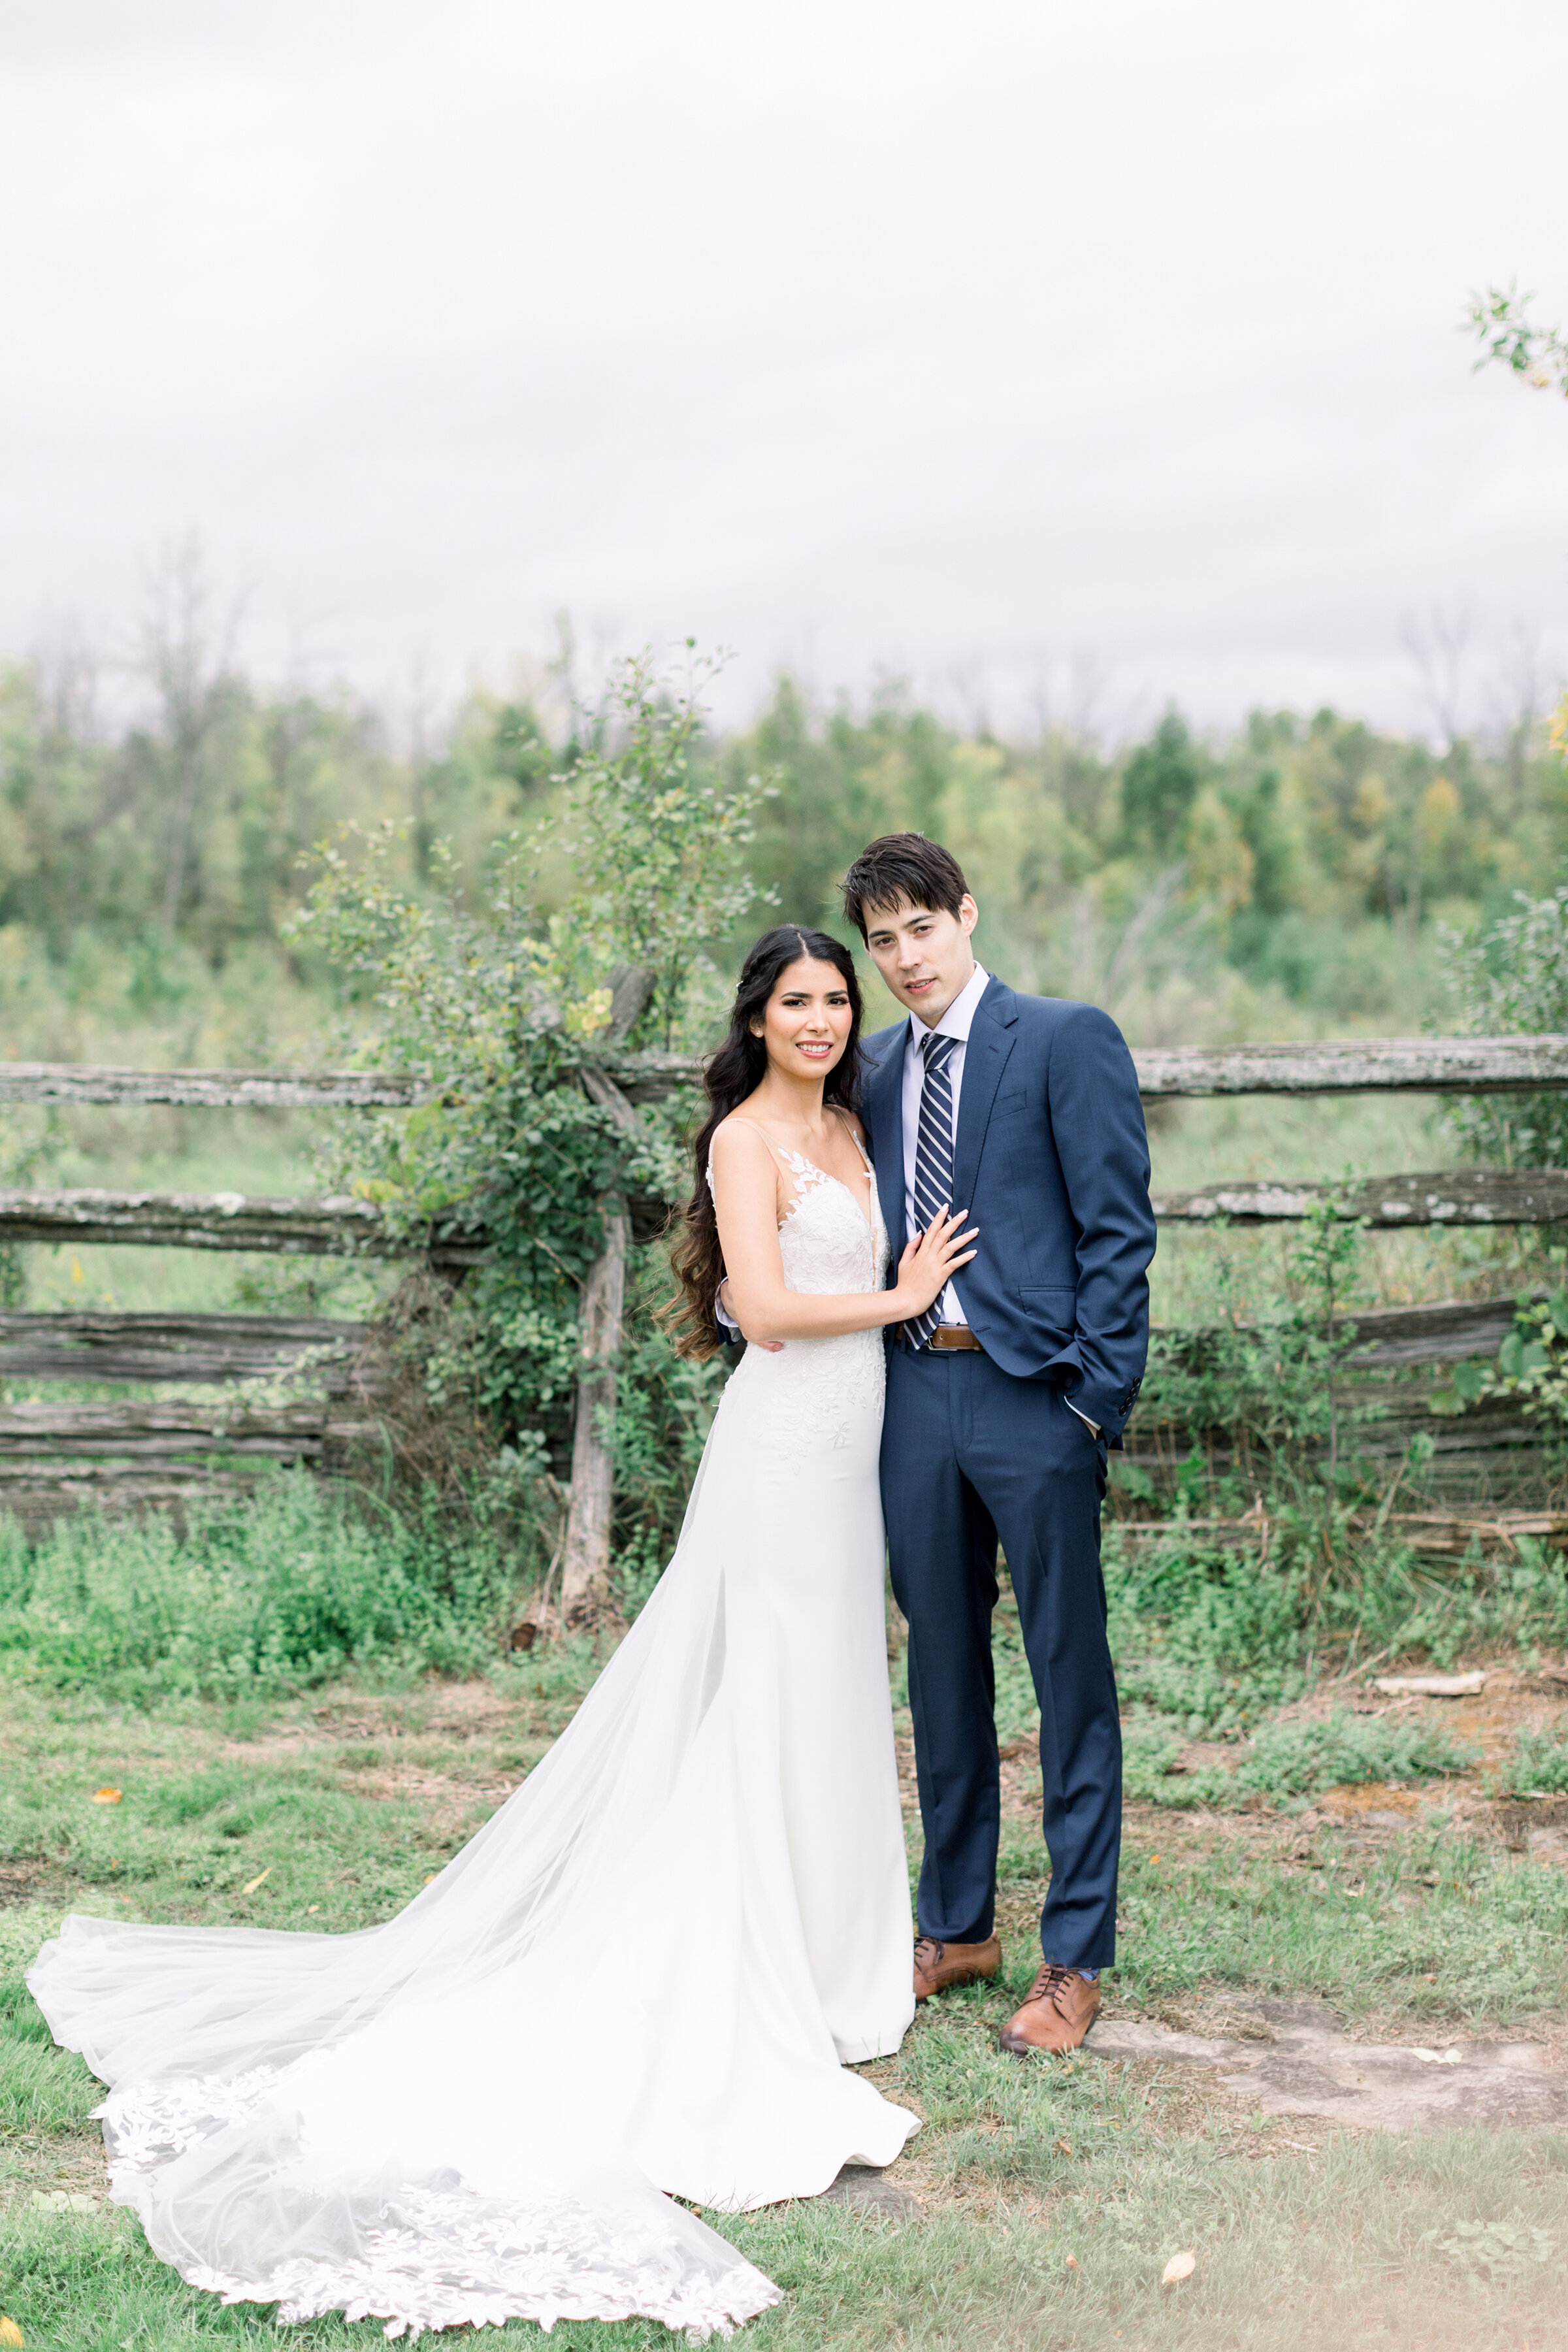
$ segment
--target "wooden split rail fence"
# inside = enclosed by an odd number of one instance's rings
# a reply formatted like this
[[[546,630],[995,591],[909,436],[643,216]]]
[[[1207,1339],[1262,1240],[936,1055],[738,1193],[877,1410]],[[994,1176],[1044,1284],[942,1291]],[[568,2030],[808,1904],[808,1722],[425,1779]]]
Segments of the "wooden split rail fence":
[[[377,1442],[375,1399],[382,1377],[371,1328],[338,1319],[237,1314],[136,1315],[0,1313],[0,1380],[9,1396],[42,1382],[180,1384],[209,1394],[163,1402],[0,1402],[0,1504],[36,1524],[85,1496],[139,1505],[236,1485],[261,1460],[339,1467],[353,1445]],[[485,1233],[448,1223],[413,1237],[394,1232],[377,1208],[353,1196],[305,1199],[93,1190],[0,1192],[0,1243],[136,1244],[290,1255],[416,1257],[454,1275],[484,1260]],[[1249,1095],[1522,1093],[1568,1090],[1568,1034],[1139,1050],[1134,1057],[1146,1101]],[[1512,1297],[1361,1314],[1357,1381],[1389,1384],[1384,1415],[1357,1437],[1360,1448],[1397,1459],[1416,1425],[1433,1433],[1438,1450],[1428,1482],[1438,1500],[1471,1509],[1525,1500],[1542,1516],[1540,1434],[1511,1405],[1485,1404],[1451,1424],[1434,1421],[1411,1371],[1495,1353],[1513,1318]],[[1162,1223],[1256,1225],[1300,1221],[1319,1200],[1384,1229],[1568,1223],[1568,1171],[1522,1173],[1469,1169],[1368,1179],[1348,1191],[1276,1181],[1236,1182],[1155,1197]],[[405,1108],[438,1098],[438,1089],[405,1074],[134,1070],[0,1061],[0,1103],[323,1110]],[[609,1047],[584,1063],[584,1088],[624,1118],[627,1107],[696,1086],[701,1066],[690,1057]],[[1129,1432],[1128,1460],[1167,1480],[1187,1438],[1143,1411]],[[648,1239],[663,1221],[662,1202],[626,1202],[632,1236]],[[221,1391],[260,1381],[267,1390],[225,1402]],[[292,1380],[312,1393],[276,1402]]]

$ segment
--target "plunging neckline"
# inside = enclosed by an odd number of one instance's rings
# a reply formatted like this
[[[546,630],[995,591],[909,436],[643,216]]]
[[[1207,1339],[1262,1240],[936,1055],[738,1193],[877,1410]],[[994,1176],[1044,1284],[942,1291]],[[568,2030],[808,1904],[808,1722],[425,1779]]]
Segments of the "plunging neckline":
[[[846,1181],[821,1168],[803,1153],[794,1153],[787,1156],[800,1161],[805,1169],[820,1181],[836,1185],[851,1198],[874,1243],[876,1239],[876,1227],[868,1209],[871,1193],[868,1189],[867,1208],[862,1208],[852,1189]],[[803,1193],[797,1197],[785,1219],[781,1221],[780,1231],[798,1211],[806,1196]],[[863,1167],[862,1174],[874,1189],[875,1171],[868,1160]]]

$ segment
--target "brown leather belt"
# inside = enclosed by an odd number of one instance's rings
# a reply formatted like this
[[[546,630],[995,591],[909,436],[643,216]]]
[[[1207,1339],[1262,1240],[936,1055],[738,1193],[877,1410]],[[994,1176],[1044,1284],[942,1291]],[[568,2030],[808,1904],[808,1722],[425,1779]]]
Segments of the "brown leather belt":
[[[942,1352],[958,1349],[981,1350],[981,1343],[971,1328],[963,1325],[941,1324],[934,1329],[927,1344],[931,1350]]]

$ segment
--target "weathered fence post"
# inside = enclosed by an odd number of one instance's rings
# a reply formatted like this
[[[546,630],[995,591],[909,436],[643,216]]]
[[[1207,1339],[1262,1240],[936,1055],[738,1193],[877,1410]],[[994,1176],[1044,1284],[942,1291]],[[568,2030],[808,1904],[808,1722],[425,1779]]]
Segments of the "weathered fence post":
[[[613,1487],[613,1426],[617,1388],[616,1360],[623,1335],[626,1267],[631,1228],[623,1202],[609,1195],[603,1203],[606,1247],[591,1267],[584,1287],[582,1323],[582,1369],[577,1386],[570,1503],[563,1561],[560,1607],[563,1623],[581,1624],[596,1612],[607,1600]]]
[[[585,1280],[582,1317],[582,1370],[577,1387],[569,1512],[563,1557],[560,1612],[564,1625],[582,1625],[608,1602],[613,1484],[613,1431],[617,1383],[616,1366],[624,1332],[625,1283],[632,1228],[624,1198],[611,1192],[601,1197],[605,1244]],[[619,1045],[641,1013],[652,987],[652,975],[638,967],[626,966],[612,974],[612,1011],[605,1043]],[[622,1129],[635,1130],[637,1117],[624,1094],[603,1072],[589,1066],[581,1073],[589,1097],[610,1112]]]

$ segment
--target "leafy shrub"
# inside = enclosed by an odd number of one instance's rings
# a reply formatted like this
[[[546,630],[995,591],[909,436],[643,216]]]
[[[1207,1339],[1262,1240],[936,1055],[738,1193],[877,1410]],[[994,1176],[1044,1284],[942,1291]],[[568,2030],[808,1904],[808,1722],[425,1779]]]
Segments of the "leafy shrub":
[[[1532,900],[1525,892],[1513,893],[1521,912],[1500,919],[1483,933],[1467,935],[1445,929],[1440,935],[1440,953],[1445,977],[1465,1033],[1482,1035],[1561,1032],[1568,1027],[1568,887],[1560,887],[1548,897]],[[1514,1168],[1559,1168],[1568,1162],[1568,1096],[1551,1093],[1459,1097],[1445,1103],[1446,1117],[1452,1132],[1479,1158]]]
[[[1197,1804],[1238,1805],[1258,1795],[1273,1799],[1309,1798],[1332,1787],[1377,1781],[1422,1780],[1464,1769],[1471,1759],[1439,1727],[1357,1716],[1340,1708],[1326,1719],[1277,1719],[1265,1725],[1237,1753],[1235,1766],[1216,1762],[1186,1773],[1173,1770],[1184,1741],[1169,1725],[1143,1721],[1130,1727],[1124,1741],[1124,1791],[1131,1800],[1176,1807]]]
[[[1521,1731],[1515,1739],[1512,1754],[1490,1784],[1494,1793],[1524,1796],[1568,1791],[1568,1738],[1561,1725],[1545,1729]]]
[[[754,775],[727,785],[694,760],[702,728],[695,679],[669,688],[644,659],[621,664],[600,710],[569,755],[550,823],[496,843],[478,895],[448,843],[431,845],[426,891],[404,884],[402,835],[390,824],[319,845],[319,875],[289,937],[327,957],[370,1023],[358,1048],[360,1062],[435,1079],[439,1096],[409,1111],[373,1114],[333,1137],[331,1178],[378,1203],[392,1227],[421,1241],[444,1225],[484,1224],[492,1245],[429,1340],[428,1384],[434,1402],[475,1410],[510,1441],[525,1432],[558,1446],[565,1440],[580,1363],[581,1283],[604,1247],[606,1202],[629,1195],[648,1203],[679,1197],[687,1180],[682,1140],[690,1106],[678,1094],[622,1117],[583,1085],[582,1064],[606,1050],[618,984],[641,976],[614,1043],[634,1048],[706,1043],[714,1013],[708,945],[731,929],[757,894],[739,866],[765,785]],[[552,910],[546,874],[566,890]]]
[[[1521,1296],[1517,1299],[1513,1328],[1502,1339],[1495,1363],[1471,1360],[1454,1366],[1447,1381],[1431,1391],[1427,1408],[1436,1414],[1457,1417],[1489,1397],[1505,1396],[1516,1399],[1525,1417],[1541,1423],[1554,1478],[1561,1474],[1564,1444],[1568,1438],[1568,1288],[1560,1278],[1568,1252],[1554,1244],[1545,1252],[1546,1260],[1558,1273],[1557,1287],[1544,1299]]]
[[[329,1180],[378,1203],[391,1226],[419,1244],[446,1227],[484,1226],[491,1246],[458,1289],[427,1285],[400,1334],[430,1437],[426,1471],[442,1468],[441,1442],[458,1436],[473,1458],[505,1448],[515,1469],[546,1484],[572,1455],[584,1282],[605,1246],[606,1219],[626,1210],[646,1239],[690,1183],[685,1146],[693,1104],[680,1089],[635,1109],[584,1066],[622,1051],[708,1045],[725,996],[709,953],[758,895],[740,866],[766,784],[754,773],[725,781],[703,756],[699,663],[683,684],[665,682],[643,659],[624,663],[568,751],[547,823],[494,844],[479,893],[449,843],[429,845],[423,887],[407,884],[404,837],[392,824],[321,845],[319,876],[289,935],[326,958],[367,1018],[359,1060],[437,1080],[437,1098],[342,1126],[327,1146]],[[663,1250],[632,1276],[610,1435],[616,1471],[614,1537],[630,1603],[645,1596],[672,1549],[705,1427],[723,1382],[721,1367],[682,1367],[652,1323],[652,1305],[670,1286]]]
[[[1359,1717],[1340,1708],[1325,1720],[1279,1720],[1259,1728],[1238,1764],[1235,1777],[1238,1787],[1275,1796],[1309,1796],[1338,1785],[1424,1779],[1464,1770],[1472,1759],[1469,1752],[1456,1746],[1445,1728],[1412,1720]]]
[[[418,1667],[471,1675],[493,1659],[514,1598],[515,1572],[504,1544],[484,1527],[458,1528],[434,1507],[402,1517],[372,1513],[363,1501],[297,1471],[263,1480],[243,1504],[193,1505],[183,1530],[161,1513],[131,1522],[79,1511],[32,1545],[14,1519],[0,1520],[0,1673],[142,1704],[163,1696],[279,1691],[323,1682],[351,1669]]]
[[[1127,1538],[1109,1530],[1103,1552],[1112,1646],[1122,1700],[1149,1706],[1192,1736],[1234,1733],[1252,1722],[1262,1710],[1297,1696],[1306,1686],[1304,1659],[1309,1599],[1302,1573],[1284,1562],[1261,1570],[1256,1551],[1227,1550],[1176,1525],[1168,1538]]]

